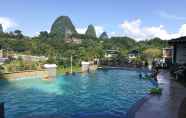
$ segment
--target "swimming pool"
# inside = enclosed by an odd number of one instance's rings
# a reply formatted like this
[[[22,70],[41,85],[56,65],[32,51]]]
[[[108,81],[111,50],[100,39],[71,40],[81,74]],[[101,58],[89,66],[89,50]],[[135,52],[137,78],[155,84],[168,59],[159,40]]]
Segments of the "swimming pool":
[[[110,118],[124,118],[124,117],[131,106],[148,93],[148,91],[153,85],[147,80],[140,80],[138,76],[140,74],[136,71],[127,70],[119,69],[108,69],[106,70],[98,70],[94,73],[82,74],[69,75],[65,76],[60,76],[56,77],[56,79],[48,81],[37,78],[33,78],[21,80],[0,81],[0,101],[6,102],[5,103],[6,118],[23,118],[27,117],[46,118],[52,117],[53,118],[59,118],[56,116],[60,116],[64,118],[101,118],[105,117]]]

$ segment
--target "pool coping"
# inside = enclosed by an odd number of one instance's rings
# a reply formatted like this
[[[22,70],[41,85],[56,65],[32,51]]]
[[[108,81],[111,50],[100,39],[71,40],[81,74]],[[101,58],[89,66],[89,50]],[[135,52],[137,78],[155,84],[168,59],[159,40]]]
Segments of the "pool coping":
[[[131,108],[127,111],[126,116],[126,118],[135,118],[135,114],[138,110],[143,104],[154,96],[155,95],[149,94],[147,94],[147,95],[138,100],[135,104],[133,104]]]

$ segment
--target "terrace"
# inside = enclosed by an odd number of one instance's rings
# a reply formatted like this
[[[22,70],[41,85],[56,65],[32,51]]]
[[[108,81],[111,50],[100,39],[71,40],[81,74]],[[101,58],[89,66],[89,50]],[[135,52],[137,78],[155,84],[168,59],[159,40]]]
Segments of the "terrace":
[[[162,71],[158,76],[159,85],[163,90],[162,95],[154,96],[146,96],[142,102],[142,103],[139,104],[142,106],[135,106],[139,108],[135,110],[131,116],[133,117],[131,118],[148,118],[146,117],[153,118],[185,118],[184,116],[185,112],[184,110],[186,106],[184,105],[183,107],[182,102],[186,101],[185,100],[186,96],[186,88],[181,85],[178,83],[172,80],[173,79],[168,71]]]

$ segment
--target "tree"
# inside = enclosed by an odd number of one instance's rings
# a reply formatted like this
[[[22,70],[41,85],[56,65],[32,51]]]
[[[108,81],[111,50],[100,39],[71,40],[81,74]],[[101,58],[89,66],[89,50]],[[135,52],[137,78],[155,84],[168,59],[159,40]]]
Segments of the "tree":
[[[47,31],[41,31],[39,35],[39,38],[42,39],[46,40],[49,36]]]
[[[162,53],[160,49],[156,48],[149,48],[145,50],[144,49],[144,53],[143,51],[145,58],[149,61],[147,62],[152,63],[152,61],[156,58],[160,58]]]
[[[23,35],[21,30],[15,30],[14,33],[16,37],[16,38],[20,39],[23,38]]]

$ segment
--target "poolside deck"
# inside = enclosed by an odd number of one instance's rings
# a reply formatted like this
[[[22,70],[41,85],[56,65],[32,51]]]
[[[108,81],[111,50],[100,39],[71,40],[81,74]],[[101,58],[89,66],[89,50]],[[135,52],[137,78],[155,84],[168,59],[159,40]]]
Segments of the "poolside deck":
[[[163,91],[161,96],[154,96],[149,99],[139,108],[135,114],[135,118],[178,118],[178,114],[180,106],[181,105],[183,100],[186,96],[186,88],[183,87],[183,86],[176,82],[172,80],[171,79],[169,72],[165,71],[161,71],[158,77],[158,81],[160,85],[161,88],[163,88]]]

